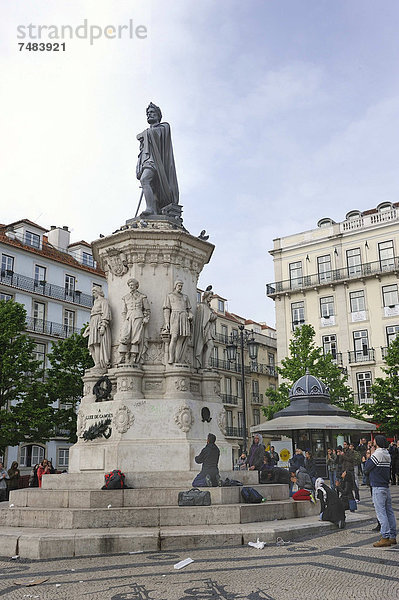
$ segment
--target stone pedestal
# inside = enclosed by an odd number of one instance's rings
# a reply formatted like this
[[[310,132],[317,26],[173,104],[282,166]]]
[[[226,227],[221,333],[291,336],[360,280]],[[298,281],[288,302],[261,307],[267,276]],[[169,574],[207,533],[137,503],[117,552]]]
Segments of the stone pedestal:
[[[187,295],[194,315],[196,310],[198,277],[203,267],[209,260],[214,247],[206,241],[193,237],[180,227],[158,218],[142,226],[139,221],[132,221],[120,231],[94,243],[94,256],[106,273],[108,284],[108,298],[112,313],[112,366],[107,370],[89,370],[84,377],[84,394],[78,416],[78,442],[70,449],[70,473],[107,471],[118,468],[127,473],[153,471],[176,472],[198,471],[201,467],[195,463],[194,458],[205,444],[207,433],[214,433],[221,451],[220,470],[231,469],[232,453],[230,444],[224,437],[226,422],[225,412],[220,395],[220,378],[217,372],[209,369],[199,370],[194,368],[193,343],[191,337],[180,363],[168,364],[168,351],[170,336],[164,329],[164,305],[167,294],[172,293],[176,279],[183,281],[183,293]],[[147,296],[151,312],[146,330],[148,347],[140,364],[120,364],[119,345],[122,317],[122,297],[130,292],[127,283],[132,277],[139,281],[139,291]],[[98,424],[111,419],[110,436],[84,441],[83,434],[90,425]],[[110,395],[106,401],[97,402],[93,390],[94,384],[104,374],[109,378]]]

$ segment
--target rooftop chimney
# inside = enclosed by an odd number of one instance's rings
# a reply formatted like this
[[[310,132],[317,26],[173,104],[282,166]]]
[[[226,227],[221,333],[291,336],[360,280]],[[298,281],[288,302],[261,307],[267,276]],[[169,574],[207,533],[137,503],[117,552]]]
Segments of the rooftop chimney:
[[[70,243],[70,233],[67,226],[59,227],[51,226],[51,230],[48,233],[48,242],[53,246],[59,250],[66,252]]]

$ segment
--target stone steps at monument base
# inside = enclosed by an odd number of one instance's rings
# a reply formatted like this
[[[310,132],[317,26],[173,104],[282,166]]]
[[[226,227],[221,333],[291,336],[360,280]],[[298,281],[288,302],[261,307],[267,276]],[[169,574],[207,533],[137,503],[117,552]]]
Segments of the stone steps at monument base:
[[[235,523],[244,523],[303,517],[318,514],[318,508],[308,501],[298,502],[289,499],[255,504],[225,504],[201,507],[180,507],[176,506],[154,507],[84,508],[56,508],[16,507],[0,510],[0,525],[4,526],[58,529],[85,529],[89,528],[130,527],[178,526],[185,522],[191,525],[219,525]]]
[[[107,508],[110,503],[113,508],[122,507],[177,506],[179,488],[151,488],[116,490],[86,490],[82,491],[74,490],[50,490],[35,488],[26,488],[10,492],[10,503],[17,507],[68,508]],[[215,487],[213,488],[200,488],[210,492],[212,505],[241,503],[241,487]],[[269,501],[289,499],[289,485],[280,484],[252,485]]]
[[[191,489],[192,483],[199,471],[165,471],[157,472],[125,472],[126,479],[126,483],[133,488],[168,488]],[[86,471],[88,472],[62,474],[44,475],[42,482],[42,489],[51,490],[100,490],[104,483],[104,471]],[[220,475],[223,480],[227,478],[241,481],[245,485],[255,485],[259,483],[257,471],[221,471]]]
[[[275,543],[278,537],[292,541],[305,536],[317,535],[322,532],[337,529],[335,525],[328,522],[320,522],[315,515],[299,519],[288,519],[283,521],[207,526],[194,526],[137,528],[111,529],[50,530],[46,529],[3,527],[1,531],[2,541],[0,551],[0,556],[7,557],[18,555],[22,558],[35,559],[67,558],[69,557],[126,553],[132,552],[175,551],[186,551],[196,548],[247,545],[249,541],[256,541],[257,538],[271,544]],[[347,525],[360,524],[370,520],[371,515],[360,513],[347,515]],[[270,552],[270,547],[264,550],[265,554]]]

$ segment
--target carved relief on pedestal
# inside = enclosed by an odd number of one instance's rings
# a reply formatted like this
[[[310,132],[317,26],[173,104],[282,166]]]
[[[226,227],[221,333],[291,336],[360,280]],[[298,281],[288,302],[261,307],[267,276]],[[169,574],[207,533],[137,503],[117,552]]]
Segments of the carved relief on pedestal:
[[[163,384],[161,380],[153,380],[151,381],[146,381],[145,384],[145,390],[148,391],[162,391],[163,389]]]
[[[106,265],[113,275],[119,276],[123,276],[128,270],[127,259],[125,254],[116,250],[110,249],[107,253],[104,261]]]
[[[190,382],[190,391],[194,393],[200,393],[200,383],[198,382]]]
[[[92,395],[93,393],[93,382],[85,382],[83,388],[83,396]]]
[[[113,424],[116,430],[120,433],[126,433],[130,428],[133,424],[135,419],[129,408],[122,404],[116,411],[113,418]]]
[[[164,358],[164,348],[162,342],[149,342],[147,351],[144,356],[144,363],[162,363]]]
[[[77,436],[78,438],[83,436],[84,429],[85,423],[85,418],[82,412],[78,412],[77,417]]]
[[[186,378],[180,378],[176,380],[175,381],[175,386],[177,391],[185,392],[188,391],[189,387],[188,382]]]
[[[223,409],[218,415],[217,421],[218,423],[219,428],[222,434],[225,436],[227,432],[227,418],[226,411]]]
[[[194,419],[191,409],[187,406],[181,406],[175,416],[175,421],[179,428],[185,433],[187,433],[193,425]]]
[[[134,389],[134,381],[132,377],[122,377],[118,379],[118,391],[126,392]]]

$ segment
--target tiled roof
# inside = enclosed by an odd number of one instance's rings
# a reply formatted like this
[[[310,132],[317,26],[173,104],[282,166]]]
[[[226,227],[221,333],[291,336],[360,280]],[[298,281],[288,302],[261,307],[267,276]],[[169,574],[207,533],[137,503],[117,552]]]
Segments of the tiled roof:
[[[44,228],[28,219],[21,219],[19,220],[14,222],[7,225],[7,227],[12,227],[21,223],[26,223],[35,227],[36,228],[46,232],[50,230]]]
[[[101,277],[105,276],[104,272],[99,268],[90,267],[82,264],[70,255],[64,252],[62,252],[56,249],[48,243],[47,236],[43,236],[42,248],[37,248],[27,245],[16,239],[12,239],[6,236],[6,232],[10,225],[0,226],[0,242],[48,259],[68,265],[75,268],[95,274]]]

